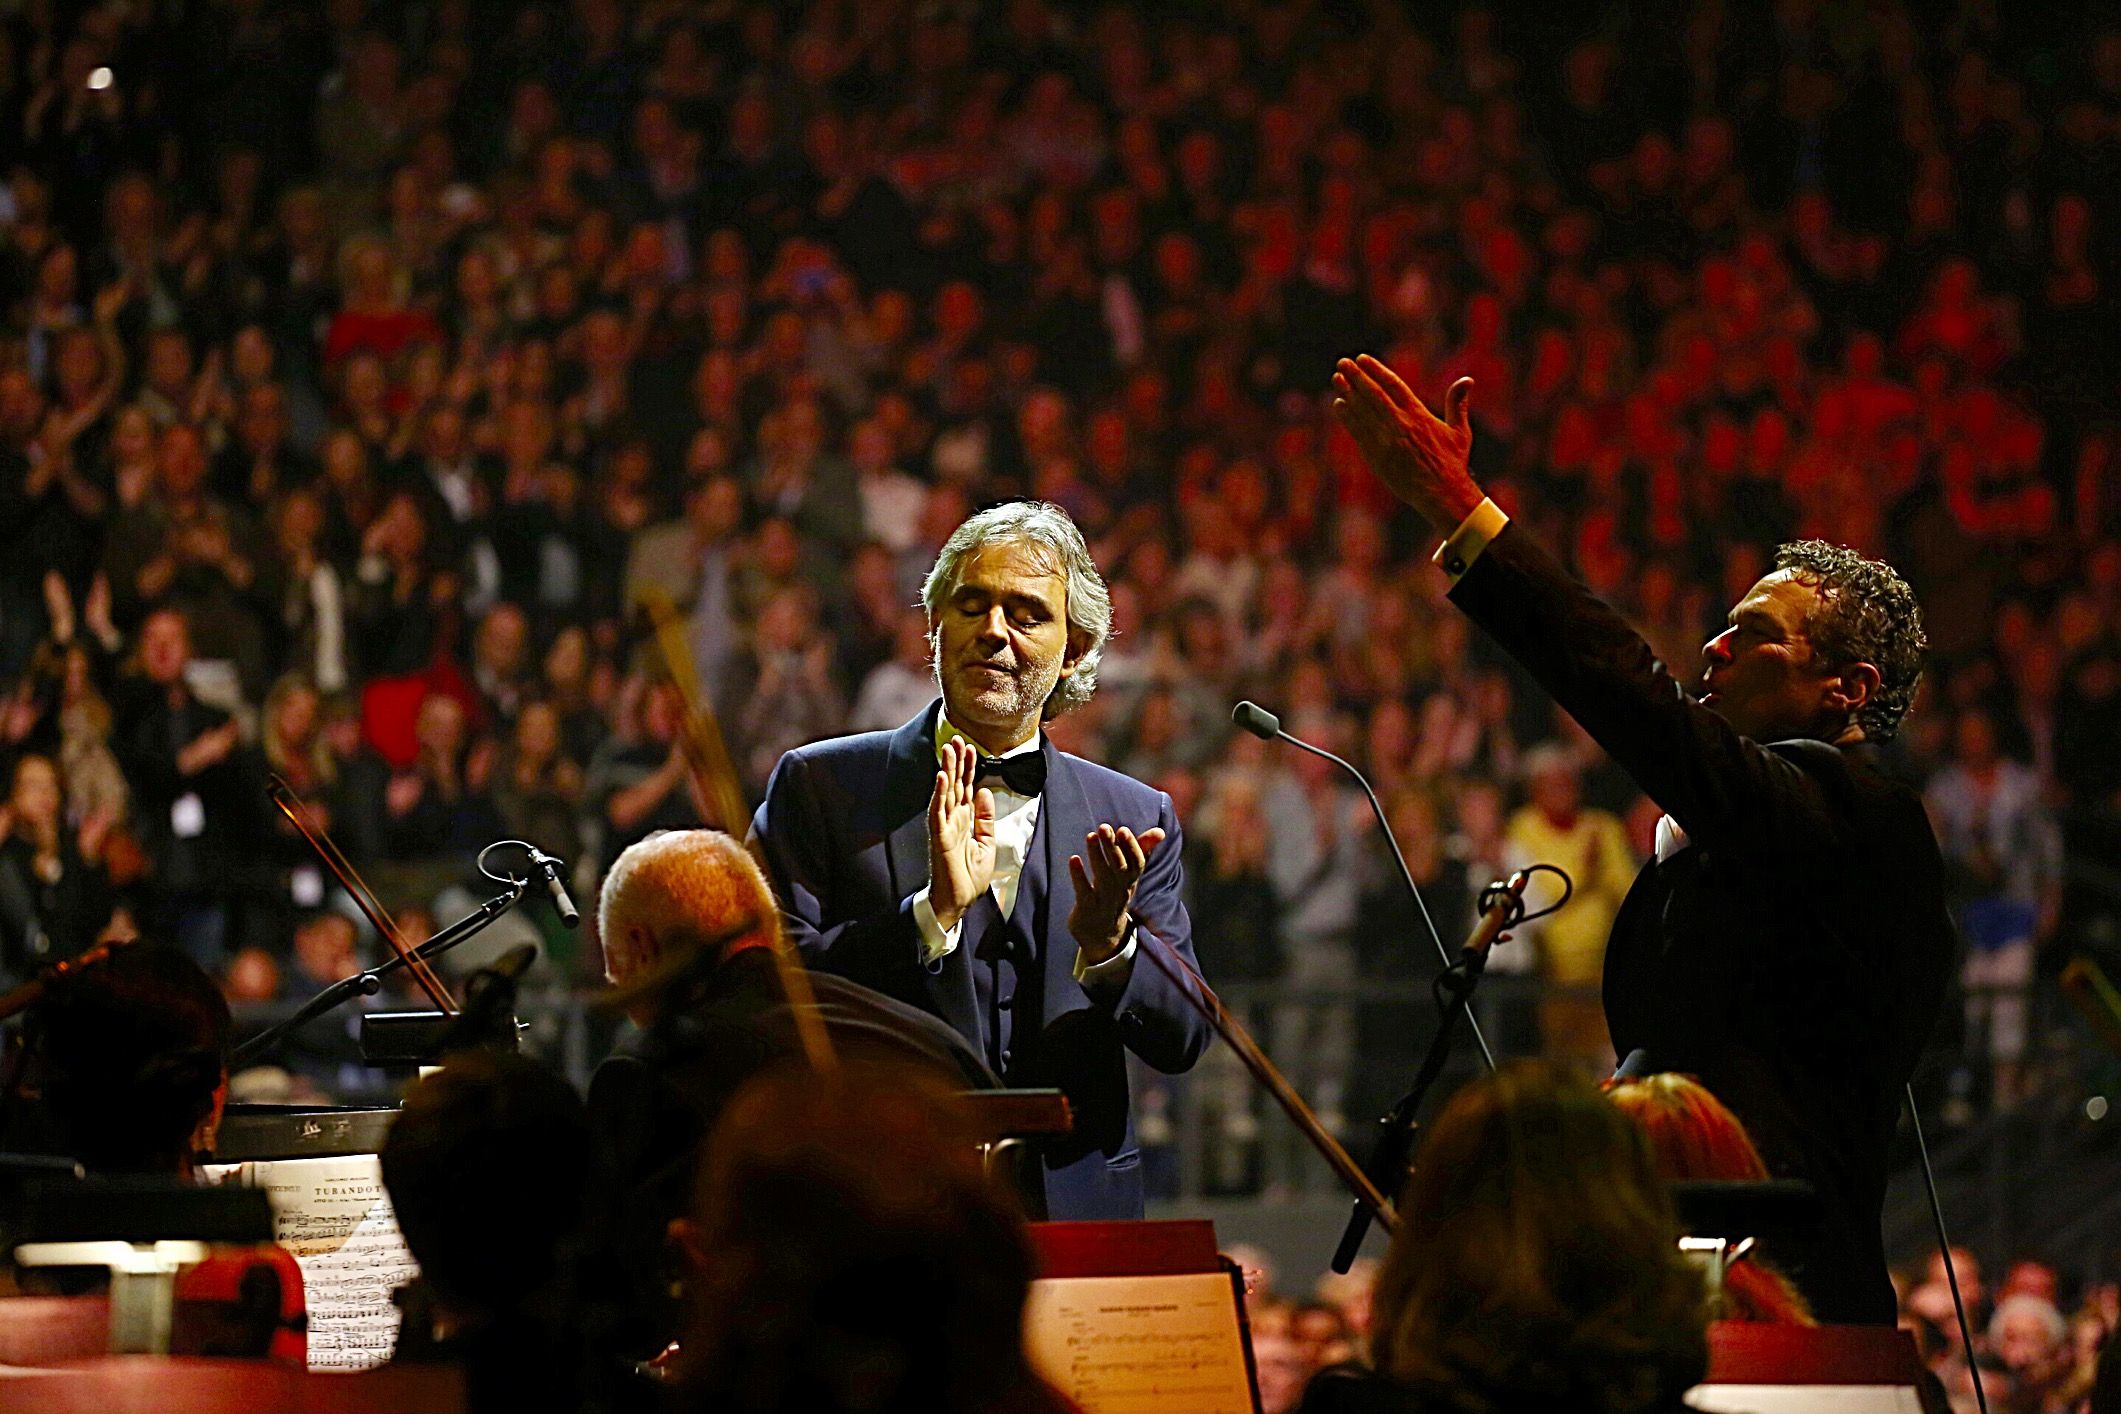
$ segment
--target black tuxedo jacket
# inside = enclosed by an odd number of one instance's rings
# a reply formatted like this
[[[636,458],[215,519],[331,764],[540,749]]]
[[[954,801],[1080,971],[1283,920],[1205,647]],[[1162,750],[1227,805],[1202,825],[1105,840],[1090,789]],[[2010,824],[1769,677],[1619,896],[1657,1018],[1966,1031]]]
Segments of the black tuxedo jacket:
[[[1010,918],[1002,919],[989,893],[967,913],[958,947],[933,967],[923,964],[912,899],[928,882],[927,809],[935,777],[938,701],[902,728],[814,743],[786,753],[774,771],[752,829],[783,907],[788,933],[812,967],[851,979],[942,1018],[1012,1087],[1059,1086],[1072,1103],[1074,1133],[1045,1147],[1041,1172],[1044,1214],[1055,1219],[1125,1219],[1143,1216],[1144,1195],[1131,1119],[1125,1052],[1168,1074],[1188,1070],[1209,1042],[1209,1027],[1145,951],[1162,943],[1196,969],[1189,917],[1181,897],[1181,833],[1168,795],[1058,749],[1046,739],[1047,783]],[[1066,924],[1075,899],[1067,861],[1087,832],[1102,824],[1167,831],[1137,889],[1131,912],[1143,932],[1129,982],[1116,996],[1091,996],[1073,977],[1077,949]]]
[[[1874,750],[1799,739],[1763,745],[1743,737],[1685,693],[1622,618],[1570,577],[1528,534],[1507,527],[1453,588],[1452,599],[1526,667],[1688,835],[1692,845],[1662,864],[1646,864],[1616,918],[1605,957],[1604,1006],[1616,1051],[1647,1049],[1657,1069],[1693,1074],[1739,1115],[1776,1174],[1813,1182],[1827,1214],[1813,1242],[1778,1239],[1773,1253],[1825,1321],[1891,1323],[1895,1313],[1879,1227],[1902,1089],[1937,1018],[1956,953],[1939,851],[1918,795],[1880,772]]]

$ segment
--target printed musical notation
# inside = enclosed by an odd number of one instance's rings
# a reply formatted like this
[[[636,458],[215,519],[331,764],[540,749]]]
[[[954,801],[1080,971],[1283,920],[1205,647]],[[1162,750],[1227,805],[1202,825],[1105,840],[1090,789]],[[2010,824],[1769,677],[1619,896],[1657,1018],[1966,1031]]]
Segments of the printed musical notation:
[[[1250,1414],[1253,1404],[1230,1277],[1219,1273],[1050,1279],[1033,1282],[1025,1317],[1027,1347],[1039,1372],[1090,1414],[1168,1414],[1179,1408],[1191,1414]]]
[[[400,1314],[391,1300],[394,1289],[417,1276],[418,1268],[402,1238],[374,1154],[245,1163],[229,1168],[238,1182],[266,1189],[275,1213],[275,1239],[295,1256],[303,1275],[308,1316],[308,1361],[311,1371],[360,1371],[387,1362],[394,1348]]]

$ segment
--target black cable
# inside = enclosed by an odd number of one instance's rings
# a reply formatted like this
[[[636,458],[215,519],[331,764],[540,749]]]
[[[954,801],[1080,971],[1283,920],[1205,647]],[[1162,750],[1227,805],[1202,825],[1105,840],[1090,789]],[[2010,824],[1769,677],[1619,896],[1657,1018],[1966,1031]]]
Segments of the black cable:
[[[1973,1345],[1970,1327],[1963,1302],[1929,1155],[1917,1111],[1914,1093],[1911,1084],[1905,1087],[1908,1113],[1916,1140],[1936,1230],[1940,1253],[1943,1259],[1970,1375],[1981,1414],[1989,1414],[1989,1408]]]
[[[540,852],[536,846],[527,841],[511,838],[490,843],[480,851],[474,865],[482,875],[495,882],[504,884],[513,888],[528,889],[528,880],[508,875],[495,873],[487,867],[486,859],[493,851],[508,846],[522,847],[533,860]]]
[[[1573,881],[1566,871],[1552,864],[1536,863],[1526,867],[1509,881],[1493,881],[1478,894],[1477,909],[1483,915],[1500,900],[1507,899],[1508,905],[1496,943],[1507,937],[1507,929],[1557,913],[1573,896]],[[1474,968],[1467,953],[1448,963],[1432,982],[1432,996],[1440,1012],[1449,1017],[1453,1008],[1465,1001],[1474,986]],[[1521,883],[1540,872],[1551,873],[1560,879],[1562,892],[1556,901],[1534,912],[1526,913]],[[1485,970],[1485,953],[1480,958],[1479,970]]]
[[[1561,880],[1561,896],[1551,904],[1537,911],[1528,914],[1523,912],[1523,896],[1521,892],[1516,895],[1516,903],[1511,916],[1505,922],[1505,929],[1552,915],[1560,910],[1573,896],[1573,881],[1569,874],[1558,866],[1544,863],[1533,863],[1521,871],[1528,881],[1531,876],[1542,872],[1552,874]],[[1481,895],[1480,906],[1483,911],[1488,907],[1494,894],[1503,888],[1503,884],[1497,883],[1489,886]]]

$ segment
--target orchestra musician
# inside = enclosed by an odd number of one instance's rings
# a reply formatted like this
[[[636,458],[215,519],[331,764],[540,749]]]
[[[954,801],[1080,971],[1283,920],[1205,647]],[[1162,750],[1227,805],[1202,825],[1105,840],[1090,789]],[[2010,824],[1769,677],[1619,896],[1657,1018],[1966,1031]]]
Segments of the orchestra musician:
[[[657,1346],[668,1338],[676,1314],[665,1299],[666,1228],[687,1209],[698,1150],[731,1099],[748,1080],[777,1065],[803,1061],[797,1022],[778,976],[774,954],[781,945],[780,914],[756,862],[739,842],[719,830],[660,830],[622,851],[605,880],[599,902],[599,930],[607,972],[633,1024],[591,1078],[587,1101],[590,1124],[611,1167],[611,1237],[619,1270],[638,1291],[629,1301]],[[811,1000],[835,1058],[856,1063],[889,1063],[927,1076],[951,1090],[992,1088],[996,1079],[956,1033],[930,1015],[842,978],[815,977]]]

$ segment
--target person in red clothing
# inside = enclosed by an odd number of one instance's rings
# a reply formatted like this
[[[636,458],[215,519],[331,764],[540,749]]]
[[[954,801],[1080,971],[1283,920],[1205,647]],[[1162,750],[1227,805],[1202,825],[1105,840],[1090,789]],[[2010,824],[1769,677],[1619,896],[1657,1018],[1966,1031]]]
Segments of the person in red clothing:
[[[370,238],[357,238],[347,241],[339,263],[346,292],[342,307],[329,324],[324,345],[324,366],[334,368],[355,352],[371,352],[388,362],[409,347],[422,342],[445,343],[443,332],[429,312],[406,305],[401,297],[402,279],[386,244]]]

